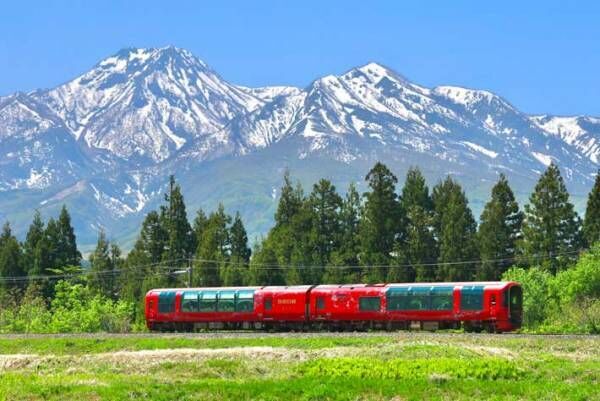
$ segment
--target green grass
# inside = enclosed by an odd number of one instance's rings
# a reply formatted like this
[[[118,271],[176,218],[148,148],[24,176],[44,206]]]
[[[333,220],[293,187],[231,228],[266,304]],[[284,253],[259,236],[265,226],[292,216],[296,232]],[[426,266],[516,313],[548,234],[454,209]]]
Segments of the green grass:
[[[407,334],[395,334],[354,336],[312,335],[307,337],[275,335],[222,338],[206,335],[196,337],[170,336],[113,337],[105,336],[77,337],[0,337],[0,400],[120,400],[124,399],[181,400],[296,400],[470,400],[475,399],[600,400],[600,337],[538,337]]]

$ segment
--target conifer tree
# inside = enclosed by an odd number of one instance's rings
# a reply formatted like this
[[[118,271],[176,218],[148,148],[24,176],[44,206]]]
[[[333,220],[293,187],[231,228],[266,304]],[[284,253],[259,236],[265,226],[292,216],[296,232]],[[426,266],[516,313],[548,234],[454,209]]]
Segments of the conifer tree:
[[[228,226],[231,222],[231,217],[225,214],[224,205],[220,204],[217,211],[210,214],[202,240],[198,247],[194,269],[196,273],[195,282],[200,286],[217,286],[221,284],[220,270],[228,261],[230,249],[230,241],[229,237]]]
[[[74,233],[74,230],[71,224],[71,218],[65,205],[63,205],[57,221],[58,236],[57,259],[55,267],[75,266],[79,266],[81,261],[81,254],[77,248],[76,237]]]
[[[338,248],[341,232],[340,213],[340,209],[342,205],[342,198],[337,194],[335,186],[328,180],[322,178],[318,183],[314,185],[308,200],[308,205],[312,219],[309,236],[310,247],[312,252],[312,260],[315,266],[320,267],[311,269],[312,281],[316,283],[321,282],[324,271],[324,267],[330,263],[332,252]]]
[[[162,226],[159,214],[155,211],[151,211],[145,217],[138,237],[133,248],[128,254],[124,263],[123,270],[119,276],[119,283],[120,293],[122,298],[131,302],[137,303],[138,307],[136,310],[138,318],[143,316],[143,310],[144,306],[141,300],[145,292],[154,287],[161,287],[167,285],[167,281],[165,279],[164,270],[160,263],[164,254],[167,241],[167,232]]]
[[[437,260],[438,249],[433,230],[433,216],[431,212],[418,205],[413,205],[408,208],[407,213],[407,222],[408,220],[404,254],[406,255],[406,260],[410,265],[414,272],[414,276],[407,279],[422,282],[429,282],[434,281],[436,277],[435,270],[435,264]]]
[[[314,211],[309,200],[305,198],[300,209],[294,216],[287,232],[291,240],[291,244],[290,266],[285,269],[286,275],[286,279],[289,284],[318,284],[322,278],[324,267],[314,260],[318,257],[317,246],[314,239],[313,226],[315,223]]]
[[[403,209],[407,210],[414,206],[418,206],[426,211],[433,211],[433,202],[429,193],[429,189],[427,186],[425,178],[419,168],[415,167],[410,167],[407,173],[400,200]]]
[[[474,276],[473,271],[476,266],[471,262],[478,259],[476,239],[476,223],[470,210],[466,196],[460,185],[449,176],[444,181],[439,183],[433,190],[434,218],[435,233],[439,247],[439,252],[437,278],[443,281],[464,281],[471,280]]]
[[[229,232],[230,244],[230,261],[224,266],[222,274],[222,281],[224,286],[236,286],[243,285],[247,278],[249,259],[250,261],[251,250],[248,246],[247,234],[239,212],[237,212],[235,216]]]
[[[351,183],[341,206],[340,217],[340,236],[337,249],[333,249],[330,265],[327,270],[326,275],[326,282],[333,283],[352,283],[361,281],[361,270],[359,266],[360,261],[358,257],[360,252],[359,229],[361,202],[359,194],[354,183]]]
[[[406,215],[406,234],[404,243],[400,244],[397,254],[400,263],[404,262],[408,266],[400,268],[396,274],[397,281],[431,281],[435,279],[433,264],[436,262],[438,250],[433,231],[433,203],[424,177],[419,169],[413,167],[408,170],[400,201],[401,208]]]
[[[370,282],[380,282],[385,281],[388,271],[387,266],[390,262],[399,231],[400,209],[395,189],[398,178],[383,164],[378,161],[365,178],[368,183],[370,190],[364,194],[365,201],[360,228],[361,252],[361,264],[368,267],[367,278]]]
[[[578,251],[583,247],[583,236],[581,230],[581,221],[569,199],[569,195],[559,170],[553,162],[541,176],[536,185],[534,190],[529,199],[529,203],[525,207],[525,218],[523,224],[523,238],[520,242],[520,250],[526,261],[532,264],[538,264],[554,273],[565,268],[576,259]]]
[[[90,271],[89,284],[92,289],[105,296],[111,298],[115,298],[116,286],[116,278],[114,275],[114,271],[115,267],[110,252],[110,245],[103,230],[102,229],[99,233],[96,247],[89,259],[90,263]]]
[[[299,182],[294,188],[288,171],[286,171],[280,197],[275,215],[275,226],[269,231],[263,247],[274,253],[278,262],[283,266],[287,266],[283,270],[288,284],[298,284],[303,283],[304,279],[296,268],[289,267],[296,264],[306,264],[303,260],[312,256],[310,253],[306,255],[307,249],[299,250],[298,247],[308,248],[307,241],[308,233],[310,230],[310,214],[306,211],[304,192]]]
[[[299,184],[294,188],[291,181],[289,170],[284,173],[284,183],[282,187],[277,209],[275,215],[275,227],[291,224],[293,218],[299,211],[302,206],[303,200],[303,193]]]
[[[194,241],[194,250],[198,250],[196,249],[202,240],[202,236],[206,227],[208,219],[205,213],[202,209],[199,209],[196,214],[196,216],[194,219],[192,228],[194,233],[195,240]]]
[[[187,218],[186,207],[180,186],[176,184],[174,176],[170,175],[169,189],[165,196],[166,205],[161,208],[161,223],[167,235],[166,247],[162,257],[163,261],[170,266],[178,267],[187,265],[189,258],[193,255],[194,235],[192,228]],[[175,278],[171,276],[171,282],[174,282]]]
[[[583,225],[583,230],[587,243],[591,246],[600,240],[600,170],[596,176],[595,183],[588,197],[588,198]]]
[[[21,247],[19,243],[12,233],[9,222],[6,222],[3,227],[0,236],[0,277],[9,278],[23,277],[26,273],[23,266],[23,256]],[[21,281],[17,282],[8,282],[0,281],[0,288],[7,288],[24,287],[25,283]]]
[[[482,261],[477,275],[479,280],[499,280],[504,272],[515,263],[514,259],[516,254],[516,244],[519,238],[523,216],[516,201],[513,193],[505,176],[501,174],[498,181],[492,189],[491,198],[485,206],[481,216],[478,237],[479,250]]]
[[[36,210],[31,224],[26,235],[26,239],[23,245],[24,255],[24,267],[28,274],[37,275],[43,273],[35,268],[41,266],[37,259],[36,250],[40,242],[43,238],[45,228],[39,211]]]

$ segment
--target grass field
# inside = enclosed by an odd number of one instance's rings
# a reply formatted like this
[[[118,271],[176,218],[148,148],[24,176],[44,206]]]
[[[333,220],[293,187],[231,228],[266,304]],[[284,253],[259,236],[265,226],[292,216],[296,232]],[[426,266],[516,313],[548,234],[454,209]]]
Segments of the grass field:
[[[568,337],[410,333],[388,334],[230,334],[114,336],[109,335],[69,336],[0,336],[0,400],[110,400],[133,399],[171,400],[280,400],[380,400],[463,399],[600,400],[600,337]]]

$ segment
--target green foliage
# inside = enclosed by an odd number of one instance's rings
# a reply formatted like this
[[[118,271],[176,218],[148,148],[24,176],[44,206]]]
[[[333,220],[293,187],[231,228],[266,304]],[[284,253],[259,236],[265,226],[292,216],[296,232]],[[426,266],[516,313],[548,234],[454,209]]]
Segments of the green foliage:
[[[402,225],[402,215],[396,192],[397,177],[383,164],[378,162],[369,172],[365,178],[371,191],[363,194],[365,200],[360,227],[361,251],[360,259],[362,264],[366,266],[377,266],[374,268],[370,268],[366,277],[369,282],[384,282],[388,273],[387,267],[390,263],[392,256]]]
[[[434,230],[439,246],[439,262],[452,264],[440,264],[438,268],[438,279],[442,281],[467,281],[473,278],[473,268],[477,266],[472,263],[456,263],[461,261],[470,262],[478,259],[478,254],[476,238],[476,223],[470,210],[466,196],[460,185],[449,176],[445,180],[434,187],[432,198],[434,205]]]
[[[101,230],[98,237],[97,245],[94,251],[90,256],[90,269],[89,286],[99,293],[107,297],[112,298],[116,296],[116,278],[114,273],[117,266],[114,265],[114,261],[110,254],[111,250],[110,244],[106,238],[105,232]]]
[[[0,238],[0,277],[9,278],[22,277],[26,274],[23,264],[23,256],[21,247],[19,243],[12,233],[9,223],[8,222],[4,224]],[[11,288],[22,284],[18,282],[15,283],[0,281],[0,290],[2,287]]]
[[[486,204],[481,216],[478,237],[480,256],[483,261],[477,275],[479,280],[498,280],[513,262],[516,254],[516,245],[520,235],[523,215],[505,176],[501,174],[499,180],[493,188],[490,201]]]
[[[577,252],[583,247],[583,240],[581,230],[581,221],[574,209],[573,204],[569,202],[569,195],[559,170],[555,164],[551,164],[540,178],[525,208],[525,219],[523,225],[523,238],[520,242],[520,251],[525,261],[531,264],[538,264],[554,273],[565,268],[577,258]]]
[[[409,380],[429,378],[433,375],[445,375],[450,378],[462,379],[469,378],[484,380],[515,379],[522,376],[524,372],[516,366],[514,362],[501,358],[487,358],[464,360],[445,358],[404,360],[406,359],[397,359],[383,360],[375,358],[357,357],[317,359],[301,365],[299,369],[302,374],[323,378],[334,378],[377,379]]]
[[[523,288],[524,325],[526,329],[544,333],[562,333],[566,332],[583,333],[600,333],[600,243],[582,255],[577,264],[569,269],[559,272],[555,277],[543,267],[519,268],[511,268],[503,275],[502,279],[520,282]]]
[[[538,267],[532,267],[528,269],[513,267],[503,274],[502,279],[508,281],[515,281],[521,283],[523,290],[523,323],[525,327],[531,328],[535,329],[547,319],[552,310],[556,308],[556,299],[552,290],[552,281],[554,278],[550,273]]]
[[[588,244],[593,244],[600,241],[600,170],[596,176],[595,183],[588,197],[583,225],[583,230],[585,238]]]
[[[60,281],[56,284],[54,298],[48,308],[37,289],[29,290],[20,303],[13,303],[10,307],[0,310],[0,332],[33,333],[61,333],[84,332],[127,332],[131,330],[131,324],[133,317],[133,304],[123,301],[114,301],[99,294],[95,295],[89,288],[81,284],[72,284],[66,281]]]

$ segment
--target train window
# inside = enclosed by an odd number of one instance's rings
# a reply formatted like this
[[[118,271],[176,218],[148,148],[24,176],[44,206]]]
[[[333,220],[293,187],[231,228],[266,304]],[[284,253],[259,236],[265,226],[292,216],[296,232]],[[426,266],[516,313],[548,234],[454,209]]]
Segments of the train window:
[[[386,295],[386,300],[387,310],[407,310],[410,303],[410,295],[407,287],[392,287],[387,290]]]
[[[323,297],[317,297],[316,304],[316,306],[317,310],[321,310],[325,309],[325,298]]]
[[[366,297],[360,297],[359,300],[359,310],[362,311],[379,311],[381,306],[381,301],[380,297],[376,296],[372,297],[364,296]]]
[[[269,297],[265,299],[264,304],[264,309],[268,311],[270,311],[272,308],[272,299],[273,298]]]
[[[217,310],[221,312],[233,312],[235,309],[235,291],[220,291],[219,293],[217,306]]]
[[[175,311],[175,297],[176,293],[171,291],[167,292],[162,292],[159,294],[158,311],[160,313],[171,313]]]
[[[483,310],[483,286],[466,286],[461,289],[461,310]]]
[[[420,287],[418,286],[409,288],[409,299],[407,305],[407,310],[430,310],[430,297],[431,287]]]
[[[236,299],[235,310],[239,312],[250,312],[254,310],[254,291],[249,291],[239,291]]]
[[[199,312],[213,312],[216,310],[217,300],[217,291],[203,291],[200,298],[199,305]]]
[[[431,293],[430,298],[431,296],[431,310],[453,310],[453,287],[432,287]]]
[[[181,312],[198,312],[199,306],[199,292],[184,292],[182,296],[181,305]]]

